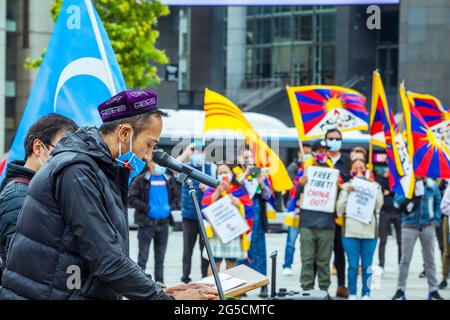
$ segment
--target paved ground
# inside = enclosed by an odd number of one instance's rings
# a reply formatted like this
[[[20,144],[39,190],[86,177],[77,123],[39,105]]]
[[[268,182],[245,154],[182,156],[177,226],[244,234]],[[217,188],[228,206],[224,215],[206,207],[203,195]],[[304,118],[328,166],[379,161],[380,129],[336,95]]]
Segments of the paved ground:
[[[268,254],[278,249],[277,274],[278,288],[299,289],[300,287],[299,279],[300,273],[300,260],[298,248],[298,240],[294,261],[293,276],[284,276],[282,273],[282,266],[284,255],[284,248],[286,237],[286,233],[277,233],[275,234],[267,234],[267,250]],[[385,274],[381,277],[375,277],[374,282],[374,286],[372,294],[373,298],[383,300],[390,299],[395,292],[396,287],[397,269],[396,245],[394,237],[389,237],[386,253],[386,263]],[[171,232],[169,236],[169,240],[165,264],[165,282],[169,285],[173,285],[180,282],[182,266],[182,232]],[[415,299],[422,300],[426,298],[428,292],[426,279],[420,279],[418,276],[422,269],[421,247],[419,241],[415,247],[414,257],[410,269],[407,291],[407,295],[408,299]],[[200,253],[197,245],[193,255],[192,273],[191,278],[195,280],[200,278]],[[131,257],[136,261],[138,252],[137,237],[137,231],[130,231],[130,235]],[[441,281],[441,262],[439,256],[439,251],[436,242],[436,258],[438,274],[438,280]],[[151,248],[147,272],[153,274],[153,251]],[[336,290],[336,277],[332,276],[332,285],[329,292],[333,296]],[[259,289],[249,293],[247,299],[258,299]],[[439,291],[444,298],[450,299],[450,289]],[[270,275],[270,264],[268,259],[268,270]],[[375,262],[377,265],[377,257],[375,257]],[[360,283],[358,285],[360,289]]]

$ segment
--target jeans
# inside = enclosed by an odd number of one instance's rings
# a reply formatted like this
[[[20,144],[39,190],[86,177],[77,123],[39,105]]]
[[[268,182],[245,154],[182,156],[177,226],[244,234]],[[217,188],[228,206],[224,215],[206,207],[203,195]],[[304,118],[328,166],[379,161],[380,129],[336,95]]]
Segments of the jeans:
[[[285,257],[284,261],[283,268],[291,268],[293,262],[295,250],[295,244],[297,239],[299,235],[299,228],[297,227],[293,227],[289,226],[288,228],[285,249]]]
[[[397,284],[397,288],[406,291],[406,285],[410,264],[417,239],[419,238],[422,246],[422,254],[425,266],[426,275],[428,283],[429,292],[437,291],[438,282],[436,276],[436,267],[434,254],[435,246],[434,248],[436,238],[434,225],[429,225],[419,229],[402,226],[402,253]]]
[[[164,282],[163,276],[164,266],[164,258],[168,241],[169,227],[168,223],[163,225],[154,225],[142,227],[139,227],[138,232],[139,251],[138,256],[138,265],[145,271],[148,258],[151,241],[154,240],[154,254],[155,266],[154,277],[155,281]]]
[[[377,239],[365,239],[342,237],[342,242],[348,261],[348,287],[350,295],[356,295],[357,291],[357,281],[359,262],[361,258],[362,274],[362,296],[366,295],[370,295],[370,285],[372,273],[372,266],[373,258],[377,244]]]

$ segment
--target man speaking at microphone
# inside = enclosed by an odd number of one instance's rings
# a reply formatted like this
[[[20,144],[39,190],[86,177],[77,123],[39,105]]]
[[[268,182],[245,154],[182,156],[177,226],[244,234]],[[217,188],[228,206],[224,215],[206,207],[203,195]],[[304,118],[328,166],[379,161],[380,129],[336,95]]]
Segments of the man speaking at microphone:
[[[213,299],[217,293],[215,289],[200,285],[182,285],[171,288],[163,288],[144,273],[140,267],[129,258],[129,242],[127,208],[127,193],[129,180],[140,173],[147,162],[151,161],[153,149],[159,140],[162,129],[162,113],[157,106],[157,96],[153,92],[142,90],[121,92],[98,107],[103,124],[100,128],[86,127],[65,136],[52,153],[53,157],[34,177],[20,214],[15,235],[10,246],[0,294],[0,299],[58,299],[101,299],[116,300],[121,298],[155,300],[182,299]]]

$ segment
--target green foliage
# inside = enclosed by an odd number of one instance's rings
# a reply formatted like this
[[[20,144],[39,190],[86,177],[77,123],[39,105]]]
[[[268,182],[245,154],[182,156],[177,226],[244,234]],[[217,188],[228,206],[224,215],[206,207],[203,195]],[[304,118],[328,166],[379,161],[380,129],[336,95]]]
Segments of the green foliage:
[[[160,82],[155,64],[167,64],[169,60],[164,51],[156,48],[155,45],[156,41],[159,36],[159,32],[155,28],[159,17],[168,15],[170,13],[169,8],[158,0],[92,0],[93,3],[101,19],[107,32],[118,61],[127,84],[127,88],[139,88],[150,87]],[[28,58],[25,63],[25,67],[30,70],[39,67],[42,61],[44,53],[42,56],[35,60]],[[51,11],[54,21],[56,20],[64,0],[55,0],[52,6]]]

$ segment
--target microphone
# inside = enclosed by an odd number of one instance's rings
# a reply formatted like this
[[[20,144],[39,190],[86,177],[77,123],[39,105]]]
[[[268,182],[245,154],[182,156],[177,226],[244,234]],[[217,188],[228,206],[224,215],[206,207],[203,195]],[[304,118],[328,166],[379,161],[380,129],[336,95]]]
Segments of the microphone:
[[[216,179],[190,166],[182,163],[178,161],[174,158],[168,154],[160,150],[156,150],[153,154],[153,161],[161,166],[166,167],[176,172],[185,174],[191,178],[197,181],[213,188],[217,188],[221,183]]]

